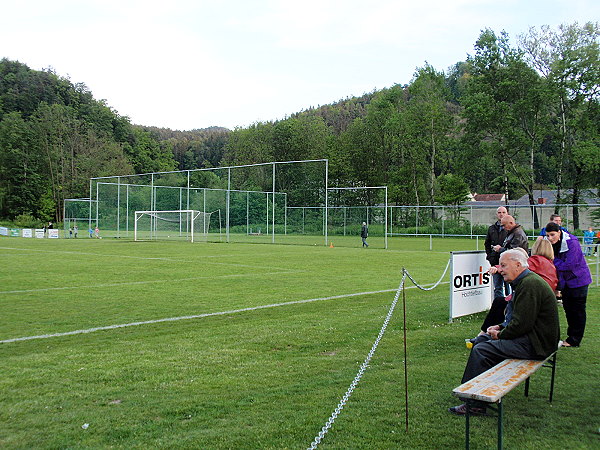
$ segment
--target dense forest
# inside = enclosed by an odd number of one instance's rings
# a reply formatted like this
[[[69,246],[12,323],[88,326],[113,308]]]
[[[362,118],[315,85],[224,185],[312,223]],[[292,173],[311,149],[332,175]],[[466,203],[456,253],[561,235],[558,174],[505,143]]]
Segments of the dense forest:
[[[184,131],[136,125],[102,101],[96,100],[84,83],[74,83],[50,70],[36,71],[17,61],[0,60],[0,218],[11,219],[61,220],[63,199],[89,196],[89,177],[278,161],[328,158],[330,162],[330,186],[388,186],[391,203],[408,205],[461,204],[469,192],[506,193],[508,199],[527,194],[533,205],[535,188],[548,187],[558,190],[557,201],[577,203],[585,190],[600,187],[600,29],[598,23],[574,24],[553,28],[532,28],[512,43],[506,34],[483,29],[466,61],[457,62],[444,73],[426,63],[416,69],[411,82],[291,114],[283,120],[256,123],[248,127],[231,130],[219,127]]]

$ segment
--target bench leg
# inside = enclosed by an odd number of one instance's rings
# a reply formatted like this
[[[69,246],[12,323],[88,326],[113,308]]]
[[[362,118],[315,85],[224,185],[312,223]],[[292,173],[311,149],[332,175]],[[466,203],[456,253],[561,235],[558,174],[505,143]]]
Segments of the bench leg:
[[[551,371],[551,384],[550,389],[549,402],[552,402],[553,398],[553,395],[555,378],[556,362],[557,352],[555,352],[551,360],[550,359]]]
[[[503,446],[503,403],[501,399],[498,403],[498,450],[502,450]]]
[[[466,400],[465,405],[466,403],[465,426],[465,446],[466,450],[469,450],[470,446],[470,402]]]

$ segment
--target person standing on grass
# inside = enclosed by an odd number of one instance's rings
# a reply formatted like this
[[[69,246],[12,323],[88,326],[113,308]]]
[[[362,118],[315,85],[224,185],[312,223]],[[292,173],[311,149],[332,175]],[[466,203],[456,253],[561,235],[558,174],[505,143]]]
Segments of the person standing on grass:
[[[502,218],[501,223],[503,227],[507,230],[507,234],[502,244],[492,246],[493,250],[499,254],[500,254],[510,249],[514,249],[520,247],[527,251],[528,251],[528,240],[526,235],[521,226],[522,225],[517,224],[514,218],[509,215],[507,215]]]
[[[554,263],[559,277],[559,288],[562,294],[562,302],[568,326],[567,331],[568,336],[562,345],[566,347],[579,347],[583,338],[586,324],[586,305],[588,288],[592,281],[591,274],[577,237],[562,230],[560,226],[555,223],[549,223],[546,227],[546,237],[553,246],[554,254]]]
[[[591,225],[584,233],[585,255],[586,256],[591,256],[593,252],[593,241],[595,234]]]
[[[78,226],[76,225],[75,224],[73,228],[74,238],[77,238],[78,230]]]
[[[366,222],[363,222],[362,225],[361,231],[362,245],[363,247],[367,247],[369,246],[366,240],[368,236],[368,228]]]
[[[510,289],[510,285],[506,283],[500,273],[493,273],[492,277],[494,289],[494,297],[488,315],[482,326],[482,331],[485,332],[490,325],[494,325],[501,322],[504,317],[504,310],[506,305],[505,298],[509,293]],[[497,221],[491,225],[488,229],[484,245],[486,253],[486,258],[492,267],[498,265],[500,254],[493,249],[493,246],[500,245],[504,242],[508,232],[503,226],[501,222],[504,217],[508,215],[507,209],[503,206],[499,206],[496,211]]]
[[[552,214],[550,217],[549,222],[552,222],[558,225],[562,231],[568,232],[567,228],[562,227],[562,219],[560,215],[558,214]],[[540,232],[539,237],[538,235],[537,240],[540,240],[546,237],[546,227],[543,227]]]
[[[473,345],[462,379],[462,383],[469,381],[507,358],[543,360],[556,351],[560,333],[557,302],[554,293],[546,281],[541,277],[528,269],[527,257],[518,249],[504,251],[500,257],[500,271],[505,281],[510,282],[513,289],[513,301],[512,318],[505,328],[490,327],[489,332],[491,340]],[[486,414],[487,402],[477,402],[469,411],[473,414]],[[448,409],[454,414],[465,415],[467,411],[466,403]]]

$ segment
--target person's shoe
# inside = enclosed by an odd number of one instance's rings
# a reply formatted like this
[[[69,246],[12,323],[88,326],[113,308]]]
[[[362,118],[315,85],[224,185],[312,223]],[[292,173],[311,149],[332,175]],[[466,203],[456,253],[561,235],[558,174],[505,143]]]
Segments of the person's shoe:
[[[467,411],[467,404],[461,404],[461,405],[450,407],[448,411],[456,415],[462,416],[466,415]],[[470,415],[486,415],[486,407],[470,407],[469,410]]]

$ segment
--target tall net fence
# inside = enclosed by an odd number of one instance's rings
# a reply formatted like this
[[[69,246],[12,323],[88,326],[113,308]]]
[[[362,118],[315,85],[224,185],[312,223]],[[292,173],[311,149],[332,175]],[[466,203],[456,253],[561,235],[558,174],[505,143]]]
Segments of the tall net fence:
[[[390,236],[430,235],[439,236],[464,236],[473,237],[486,235],[488,227],[497,220],[496,211],[499,205],[462,205],[458,206],[389,206],[389,230]],[[556,205],[546,204],[544,205],[508,205],[508,211],[523,228],[527,235],[532,237],[538,235],[541,228],[547,224],[551,215],[557,211],[561,215],[564,227],[576,234],[590,226],[597,227],[600,223],[600,205],[576,205],[568,204]]]
[[[197,210],[205,213],[210,212],[210,225],[206,240],[213,242],[253,242],[319,244],[325,244],[327,229],[323,227],[327,202],[327,160],[312,160],[308,161],[293,161],[181,171],[96,178],[90,180],[91,199],[88,203],[89,226],[100,228],[103,237],[133,238],[135,211]],[[315,207],[322,226],[316,231],[307,226],[304,234],[297,231],[301,228],[292,222],[288,228],[288,213],[291,207]],[[65,221],[70,220],[70,210],[65,203]]]
[[[423,206],[397,206],[388,204],[386,187],[329,187],[328,182],[328,160],[318,160],[277,162],[237,166],[96,178],[90,179],[90,198],[65,200],[65,230],[77,222],[80,229],[99,227],[103,237],[133,238],[135,211],[192,210],[210,213],[209,230],[205,240],[209,242],[240,242],[314,245],[359,246],[362,223],[368,225],[370,246],[394,249],[394,241],[401,237],[443,236],[483,237],[496,218],[497,205]],[[580,230],[600,225],[600,205],[509,205],[508,209],[530,236],[536,236],[557,208],[563,219],[563,226],[577,233],[575,223]]]

